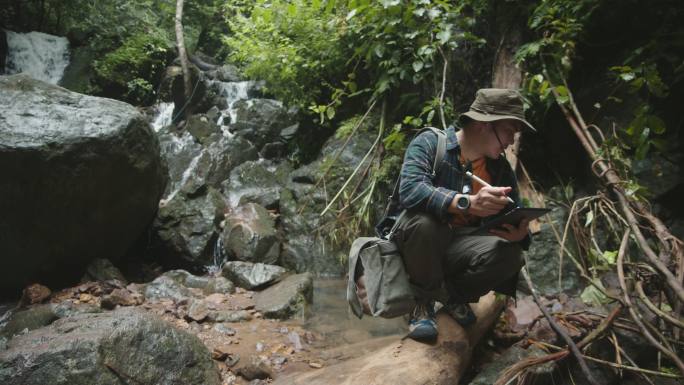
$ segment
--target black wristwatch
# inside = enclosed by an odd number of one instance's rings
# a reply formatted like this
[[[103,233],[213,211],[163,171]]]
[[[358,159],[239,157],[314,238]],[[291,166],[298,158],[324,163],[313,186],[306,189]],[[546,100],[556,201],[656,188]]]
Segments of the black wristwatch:
[[[461,210],[463,211],[467,211],[468,210],[470,206],[470,202],[469,195],[464,194],[459,197],[456,202],[456,207]]]

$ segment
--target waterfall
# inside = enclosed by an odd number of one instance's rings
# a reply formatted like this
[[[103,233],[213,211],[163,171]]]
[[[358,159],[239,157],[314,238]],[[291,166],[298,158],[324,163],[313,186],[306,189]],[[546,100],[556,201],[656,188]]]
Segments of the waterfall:
[[[171,124],[172,122],[174,108],[175,106],[173,102],[168,103],[162,102],[156,106],[157,113],[154,119],[151,124],[155,132],[159,132],[162,128],[167,126]]]
[[[233,107],[234,103],[240,100],[249,99],[248,93],[249,89],[253,87],[255,83],[254,81],[224,82],[216,81],[215,83],[218,87],[219,91],[219,95],[225,98],[226,104],[228,107],[222,111],[216,123],[221,128],[225,135],[229,136],[231,135],[226,128],[227,124],[234,123],[236,119],[236,113]]]
[[[36,79],[56,84],[60,81],[69,62],[69,45],[68,40],[64,37],[59,37],[39,32],[17,33],[10,31],[6,31],[8,47],[8,53],[6,65],[6,74],[25,73]]]

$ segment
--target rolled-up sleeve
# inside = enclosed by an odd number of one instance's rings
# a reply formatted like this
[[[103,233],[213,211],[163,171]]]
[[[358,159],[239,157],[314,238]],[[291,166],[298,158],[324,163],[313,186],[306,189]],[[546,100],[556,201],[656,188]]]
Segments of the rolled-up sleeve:
[[[433,214],[441,220],[448,220],[451,216],[448,212],[448,208],[457,193],[452,190],[441,187],[435,187],[432,172],[437,142],[437,134],[427,131],[414,138],[407,148],[402,166],[399,196],[400,202],[403,207],[409,209],[416,209]]]

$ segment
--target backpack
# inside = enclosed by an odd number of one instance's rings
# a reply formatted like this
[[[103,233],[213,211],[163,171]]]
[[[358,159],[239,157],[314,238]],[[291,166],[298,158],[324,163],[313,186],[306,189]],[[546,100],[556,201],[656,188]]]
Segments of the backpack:
[[[400,207],[399,200],[399,191],[400,177],[398,177],[381,221],[376,227],[377,237],[360,237],[354,240],[350,249],[348,261],[348,280],[346,297],[352,311],[359,319],[365,314],[387,318],[397,317],[410,312],[415,306],[414,294],[400,254],[396,245],[392,239],[395,231],[405,214],[406,210],[401,211],[397,217],[396,213]],[[432,180],[436,177],[446,152],[446,134],[441,130],[431,127],[425,127],[417,135],[430,129],[437,134],[438,140],[432,171]]]

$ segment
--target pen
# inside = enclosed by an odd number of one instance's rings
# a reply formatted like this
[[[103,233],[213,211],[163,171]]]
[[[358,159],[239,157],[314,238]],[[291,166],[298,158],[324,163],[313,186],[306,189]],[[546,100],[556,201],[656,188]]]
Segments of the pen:
[[[465,174],[472,179],[477,182],[484,186],[488,187],[492,187],[491,185],[475,175],[471,172],[470,171],[466,171]],[[506,196],[507,200],[511,203],[516,203],[510,197]]]

